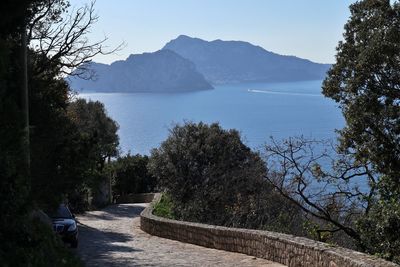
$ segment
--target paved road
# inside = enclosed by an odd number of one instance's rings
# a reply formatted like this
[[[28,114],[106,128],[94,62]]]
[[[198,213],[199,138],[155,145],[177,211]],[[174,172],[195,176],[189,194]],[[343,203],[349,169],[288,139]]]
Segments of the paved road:
[[[183,243],[150,235],[140,230],[140,223],[139,214],[144,208],[146,204],[120,204],[110,206],[100,211],[92,211],[77,217],[79,224],[79,245],[77,252],[88,267],[93,266],[204,266],[254,266],[281,267],[283,265],[241,254],[206,248],[199,246]]]

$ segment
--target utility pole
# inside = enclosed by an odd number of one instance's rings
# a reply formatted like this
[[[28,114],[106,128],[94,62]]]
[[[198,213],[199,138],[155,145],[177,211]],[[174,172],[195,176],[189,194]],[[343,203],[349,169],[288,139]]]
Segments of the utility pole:
[[[108,188],[109,190],[109,204],[112,204],[113,203],[112,186],[113,171],[111,167],[110,169],[110,156],[108,156],[108,160],[109,174],[108,172],[109,178],[109,186],[108,184],[109,188]]]
[[[22,64],[22,75],[21,98],[21,107],[23,120],[24,134],[24,158],[27,169],[28,176],[30,173],[30,140],[29,117],[29,101],[28,78],[28,63],[27,48],[27,44],[26,27],[23,25],[21,33],[21,50],[22,60],[21,58]]]

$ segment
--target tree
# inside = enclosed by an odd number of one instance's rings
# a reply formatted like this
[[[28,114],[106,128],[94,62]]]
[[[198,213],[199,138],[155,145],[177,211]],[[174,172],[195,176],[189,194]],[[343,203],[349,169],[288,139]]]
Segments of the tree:
[[[69,89],[62,77],[66,53],[59,53],[57,57],[46,57],[36,46],[31,46],[27,54],[29,58],[30,103],[32,107],[30,115],[32,133],[30,137],[33,159],[30,168],[22,158],[28,139],[24,133],[27,125],[22,123],[25,119],[21,102],[21,77],[26,65],[21,60],[21,50],[26,50],[23,42],[27,25],[49,23],[65,15],[65,4],[69,1],[57,0],[5,0],[0,3],[0,126],[0,177],[0,196],[1,200],[0,239],[4,241],[0,246],[0,262],[5,266],[74,266],[63,247],[55,238],[50,229],[46,229],[41,223],[32,219],[30,215],[33,210],[44,206],[58,204],[63,195],[74,186],[79,185],[79,180],[85,167],[83,163],[84,147],[73,125],[66,115]],[[59,13],[49,12],[42,16],[39,11],[50,4]],[[74,45],[70,40],[67,44]],[[91,43],[85,43],[88,48]],[[74,31],[74,27],[68,29]]]
[[[370,164],[357,162],[353,157],[336,150],[332,143],[324,141],[309,140],[302,137],[277,142],[272,139],[271,144],[266,145],[264,155],[268,168],[266,179],[278,190],[280,194],[304,211],[310,224],[313,237],[321,241],[334,242],[342,246],[363,248],[367,247],[362,240],[362,234],[357,228],[356,221],[368,215],[376,200],[378,174],[370,168]],[[349,237],[343,237],[343,233]]]
[[[107,158],[114,157],[118,155],[119,138],[117,134],[118,124],[108,116],[104,106],[101,102],[95,101],[87,101],[84,99],[78,99],[75,101],[70,103],[67,108],[68,116],[76,126],[81,136],[83,137],[91,143],[90,156],[96,161],[98,170],[102,170]]]
[[[97,101],[87,101],[84,99],[78,99],[68,104],[67,115],[71,122],[76,127],[80,142],[82,153],[80,157],[82,162],[87,162],[86,169],[81,173],[82,179],[82,183],[77,187],[73,198],[75,209],[83,210],[82,204],[86,205],[82,194],[90,194],[94,195],[94,205],[102,205],[107,204],[111,196],[110,187],[111,174],[104,169],[106,161],[118,155],[118,150],[119,138],[117,134],[118,127],[117,123],[108,116],[103,104]]]
[[[2,215],[0,221],[0,237],[2,241],[0,245],[0,261],[3,266],[77,266],[77,262],[72,262],[67,252],[48,227],[30,216],[33,209],[37,208],[36,198],[32,198],[32,177],[25,160],[21,156],[25,150],[27,139],[24,133],[26,125],[22,123],[24,121],[23,110],[21,103],[21,74],[23,70],[23,65],[20,60],[23,43],[22,38],[26,23],[31,20],[34,15],[31,8],[40,5],[45,1],[10,1],[1,1],[0,16],[0,140],[0,192],[0,211]],[[60,192],[52,191],[50,195],[54,196]]]
[[[85,156],[88,154],[83,151],[84,142],[77,133],[78,129],[67,116],[68,96],[69,87],[65,81],[54,75],[59,71],[56,69],[52,69],[49,64],[45,73],[35,75],[32,71],[29,79],[30,89],[30,106],[32,111],[30,115],[31,136],[30,134],[31,152],[30,176],[31,184],[31,199],[40,207],[48,209],[49,207],[58,205],[68,192],[70,192],[78,185],[82,183],[82,173],[87,168],[88,162]],[[35,68],[36,60],[36,54],[31,54],[31,65],[30,69]]]
[[[393,234],[400,231],[400,97],[400,4],[397,0],[393,4],[388,0],[363,0],[350,6],[351,17],[345,26],[344,41],[340,42],[337,49],[336,62],[329,71],[323,85],[323,94],[339,103],[346,121],[346,127],[340,131],[340,147],[342,151],[353,156],[357,162],[367,163],[380,175],[377,184],[378,190],[375,203],[371,208],[371,212],[359,222],[361,237],[366,246],[366,250],[372,253],[377,253],[400,262],[400,242],[399,235]]]
[[[113,194],[121,196],[129,194],[154,192],[156,185],[156,181],[155,177],[150,174],[147,167],[149,160],[148,156],[143,156],[138,154],[133,156],[129,154],[118,158],[110,164],[111,171],[113,174],[114,179]]]
[[[396,1],[392,6],[389,0],[363,0],[350,6],[351,16],[345,27],[344,41],[340,42],[337,49],[336,63],[332,66],[323,84],[323,94],[339,103],[346,121],[346,127],[339,131],[339,148],[326,150],[329,146],[321,150],[322,143],[303,139],[290,139],[282,143],[274,142],[266,147],[266,154],[269,170],[267,177],[279,192],[294,203],[320,224],[315,228],[320,235],[332,236],[344,233],[352,239],[357,248],[370,253],[379,255],[400,263],[400,239],[396,232],[400,232],[400,185],[399,181],[400,161],[400,60],[398,56],[400,52],[400,5]]]
[[[5,0],[0,3],[1,16],[0,23],[0,34],[2,39],[6,37],[16,37],[20,35],[22,29],[26,23],[26,22],[31,20],[34,15],[31,8],[32,6],[41,4],[45,1],[41,0]]]
[[[93,42],[89,41],[87,35],[98,19],[94,8],[95,0],[77,9],[71,9],[68,0],[43,0],[40,5],[34,5],[32,8],[33,17],[27,24],[27,36],[30,46],[40,57],[46,61],[48,65],[55,67],[59,70],[59,75],[76,75],[88,79],[92,78],[94,74],[88,67],[93,57],[99,54],[104,55],[112,54],[122,48],[123,43],[113,49],[108,50],[105,44],[107,37]],[[47,68],[40,64],[37,72],[42,72]]]
[[[341,149],[353,154],[361,162],[371,161],[375,169],[388,177],[391,182],[392,189],[399,192],[400,184],[400,124],[400,61],[399,57],[400,51],[400,6],[399,1],[391,5],[389,0],[364,0],[350,6],[351,18],[345,26],[344,41],[340,42],[337,48],[336,62],[329,71],[323,85],[323,94],[339,103],[346,121],[346,126],[340,133]]]
[[[275,213],[277,216],[283,210],[267,210],[274,206],[267,202],[264,193],[268,195],[274,195],[271,189],[263,179],[265,172],[264,164],[259,155],[242,143],[239,133],[235,130],[224,130],[216,123],[209,125],[202,123],[194,123],[188,122],[181,126],[177,125],[171,129],[169,137],[161,144],[160,148],[152,150],[149,165],[150,172],[158,178],[159,186],[165,189],[175,205],[174,212],[180,219],[229,226],[255,228],[263,228],[275,219],[267,215]],[[278,202],[283,198],[277,197]]]

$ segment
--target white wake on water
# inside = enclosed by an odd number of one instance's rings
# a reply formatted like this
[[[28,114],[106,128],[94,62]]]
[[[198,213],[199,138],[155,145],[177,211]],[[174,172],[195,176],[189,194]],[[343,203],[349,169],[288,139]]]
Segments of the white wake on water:
[[[258,93],[273,94],[284,95],[301,96],[321,97],[323,97],[323,95],[321,94],[317,94],[301,93],[285,92],[281,92],[265,90],[259,90],[249,89],[246,91],[253,93]]]

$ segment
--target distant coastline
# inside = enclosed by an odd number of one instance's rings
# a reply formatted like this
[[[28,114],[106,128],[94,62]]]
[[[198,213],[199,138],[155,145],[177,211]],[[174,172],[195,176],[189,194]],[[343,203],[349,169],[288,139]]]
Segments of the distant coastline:
[[[266,83],[271,82],[290,82],[314,80],[320,80],[324,78],[331,65],[318,63],[292,56],[279,55],[247,42],[239,41],[224,41],[220,40],[208,41],[183,35],[180,35],[175,39],[168,42],[161,50],[151,53],[146,53],[135,55],[131,55],[125,60],[118,60],[108,65],[94,62],[89,63],[85,67],[95,73],[95,80],[89,80],[81,79],[75,76],[70,76],[67,80],[73,90],[83,92],[124,92],[147,93],[177,93],[212,90],[214,85],[242,84],[260,82]]]

